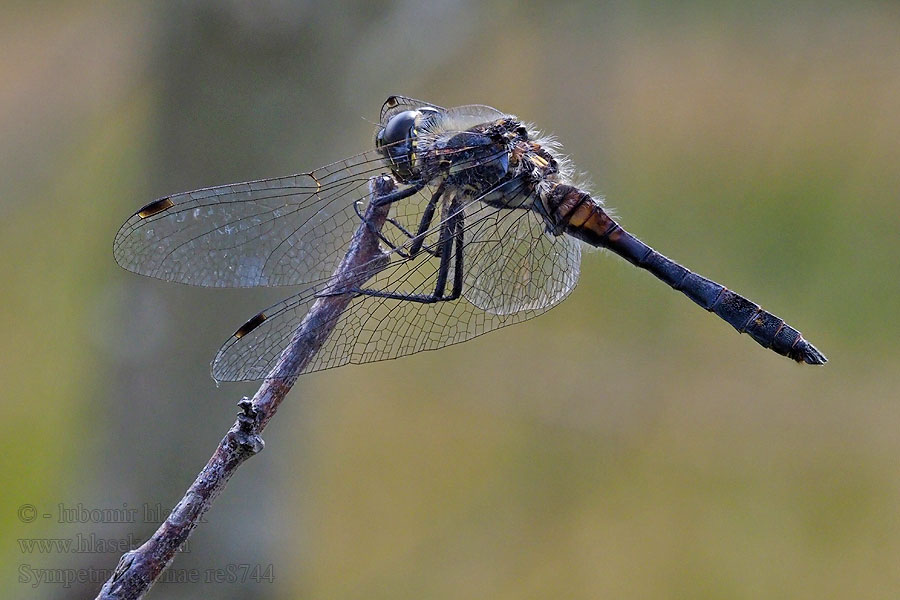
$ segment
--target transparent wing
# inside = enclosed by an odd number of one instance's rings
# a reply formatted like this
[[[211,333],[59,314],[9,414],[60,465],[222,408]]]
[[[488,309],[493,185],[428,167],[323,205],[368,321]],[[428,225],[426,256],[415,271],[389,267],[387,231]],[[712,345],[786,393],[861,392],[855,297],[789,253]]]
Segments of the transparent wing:
[[[488,313],[503,315],[532,310],[546,310],[563,300],[576,286],[580,271],[581,246],[577,240],[569,236],[554,236],[548,233],[543,219],[534,211],[526,209],[501,209],[478,202],[466,206],[464,296],[471,304]]]
[[[523,321],[543,313],[563,299],[577,283],[580,249],[574,240],[547,237],[536,216],[529,211],[496,209],[476,201],[466,206],[464,261],[473,274],[466,275],[463,294],[459,299],[428,304],[404,300],[363,295],[356,297],[337,319],[331,335],[311,361],[296,375],[351,363],[364,363],[393,358],[462,342],[497,328]],[[220,381],[263,379],[272,368],[316,298],[316,289],[310,289],[263,311],[223,345],[212,364],[213,376]],[[388,266],[366,283],[365,288],[409,294],[430,294],[434,289],[439,260],[425,252],[407,260],[395,251]],[[386,224],[386,230],[417,221],[424,203],[400,203],[392,225]],[[440,224],[431,227],[426,236],[426,246],[436,243]],[[399,248],[409,248],[407,239]]]
[[[235,287],[309,285],[328,278],[339,263],[350,237],[360,221],[359,211],[368,198],[368,182],[371,177],[389,170],[380,152],[373,150],[307,173],[207,188],[161,198],[143,207],[128,219],[118,232],[114,242],[114,256],[119,264],[130,271],[164,280],[206,287]],[[473,160],[455,160],[457,170],[464,170],[477,165]],[[466,152],[468,148],[462,147],[443,154],[444,160],[453,160],[453,154]]]
[[[114,244],[114,254],[118,264],[131,271],[165,280],[207,287],[245,287],[307,284],[330,276],[342,256],[348,240],[359,221],[354,204],[368,197],[367,184],[370,177],[386,170],[381,154],[373,150],[308,173],[214,187],[172,195],[149,204],[130,217],[117,233]]]

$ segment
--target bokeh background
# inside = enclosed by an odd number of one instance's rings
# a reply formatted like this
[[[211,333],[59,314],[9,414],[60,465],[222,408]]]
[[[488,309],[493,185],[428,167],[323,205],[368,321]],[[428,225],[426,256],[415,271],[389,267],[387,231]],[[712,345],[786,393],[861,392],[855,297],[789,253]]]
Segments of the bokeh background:
[[[368,148],[383,98],[398,92],[445,105],[485,103],[519,115],[556,135],[628,229],[668,255],[750,297],[804,332],[831,360],[825,368],[809,368],[766,351],[648,275],[603,252],[584,257],[581,283],[570,299],[544,317],[438,352],[303,376],[265,433],[267,449],[240,470],[171,568],[173,579],[199,573],[199,583],[160,583],[153,598],[896,598],[900,592],[900,63],[900,8],[894,2],[557,2],[233,2],[4,2],[0,8],[0,384],[3,413],[0,429],[2,597],[92,598],[100,583],[52,583],[77,568],[90,577],[114,567],[124,543],[143,541],[181,495],[233,420],[236,401],[255,385],[213,385],[207,365],[221,342],[244,320],[291,290],[205,290],[161,283],[122,271],[111,258],[116,228],[138,207],[170,192],[307,170]],[[78,509],[137,508],[135,522],[99,523]]]

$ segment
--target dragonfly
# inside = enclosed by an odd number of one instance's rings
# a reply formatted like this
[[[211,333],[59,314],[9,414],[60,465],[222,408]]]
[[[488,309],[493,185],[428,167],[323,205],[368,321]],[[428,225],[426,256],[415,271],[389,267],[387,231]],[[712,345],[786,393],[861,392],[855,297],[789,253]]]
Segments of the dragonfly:
[[[345,294],[353,297],[319,352],[294,375],[340,366],[389,359],[451,345],[542,314],[568,297],[578,282],[583,244],[607,249],[653,275],[765,347],[801,363],[824,364],[827,358],[785,321],[733,291],[669,259],[625,230],[605,209],[603,201],[575,182],[572,166],[555,140],[544,136],[517,117],[482,104],[448,108],[402,96],[390,96],[382,107],[373,149],[310,172],[206,188],[167,196],[146,204],[125,221],[114,239],[114,257],[124,269],[162,280],[213,288],[299,285],[303,290],[253,316],[226,341],[212,361],[212,376],[218,381],[264,380],[315,300],[325,295]],[[372,201],[389,208],[385,224],[375,232],[386,260],[364,284],[335,290],[329,283],[353,233],[366,218],[366,208]],[[379,174],[394,178],[395,190],[378,198],[370,197],[368,182]]]

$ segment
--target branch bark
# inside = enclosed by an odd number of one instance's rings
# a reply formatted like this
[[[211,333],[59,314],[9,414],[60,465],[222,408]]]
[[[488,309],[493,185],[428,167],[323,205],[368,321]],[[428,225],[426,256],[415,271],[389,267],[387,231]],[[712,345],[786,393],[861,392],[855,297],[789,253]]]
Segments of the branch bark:
[[[241,410],[236,420],[185,494],[151,538],[139,547],[123,555],[109,580],[105,582],[97,598],[105,600],[141,599],[169,565],[231,476],[242,463],[263,449],[264,443],[260,435],[297,379],[297,375],[317,353],[331,333],[338,319],[353,298],[352,294],[319,297],[308,311],[289,344],[252,399],[243,398],[239,403]],[[328,284],[328,289],[335,290],[358,287],[387,265],[388,257],[380,248],[376,233],[383,227],[390,206],[376,206],[375,199],[386,195],[396,189],[393,178],[382,176],[370,180],[370,200],[365,218],[353,236],[347,252]]]

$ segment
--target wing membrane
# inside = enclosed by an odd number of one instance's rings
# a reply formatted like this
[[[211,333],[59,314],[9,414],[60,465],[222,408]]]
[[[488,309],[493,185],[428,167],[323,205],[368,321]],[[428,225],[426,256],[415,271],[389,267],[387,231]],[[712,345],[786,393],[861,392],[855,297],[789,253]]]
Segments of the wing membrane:
[[[128,270],[165,280],[207,287],[245,287],[307,284],[330,276],[359,220],[353,204],[368,197],[367,182],[371,176],[386,170],[381,155],[374,150],[308,173],[214,187],[177,194],[155,201],[129,218],[116,235],[114,253],[117,262]]]
[[[463,296],[456,300],[430,304],[363,295],[353,299],[345,312],[338,316],[332,333],[311,361],[296,375],[353,363],[358,364],[394,358],[425,350],[432,350],[471,339],[489,331],[535,317],[560,302],[576,285],[581,250],[575,240],[547,237],[532,211],[496,209],[476,200],[467,204],[464,257],[467,267]],[[310,289],[271,307],[263,312],[265,319],[244,336],[230,338],[219,351],[212,365],[213,375],[219,381],[253,380],[265,378],[272,368],[316,298],[317,289]],[[426,252],[407,260],[395,251],[388,266],[366,283],[365,288],[412,294],[429,294],[433,289],[440,261]],[[438,223],[427,232],[426,240],[435,240],[440,227]],[[406,218],[413,222],[418,214],[411,212]],[[408,247],[409,240],[399,248]]]
[[[237,287],[307,285],[328,278],[339,263],[347,243],[360,220],[357,204],[368,200],[368,181],[372,176],[389,171],[380,152],[372,150],[308,173],[219,186],[181,193],[159,199],[143,207],[129,218],[117,233],[114,244],[114,256],[119,264],[130,271],[164,280],[206,287]],[[475,166],[473,161],[457,161],[460,170]],[[451,153],[444,153],[447,160],[453,159]],[[453,152],[466,152],[465,147]]]
[[[577,240],[569,236],[554,236],[546,232],[544,220],[534,211],[526,209],[501,209],[477,202],[466,206],[465,255],[466,260],[464,294],[467,300],[480,309],[496,315],[506,315],[529,310],[546,310],[563,300],[576,286],[580,270],[581,247]]]

